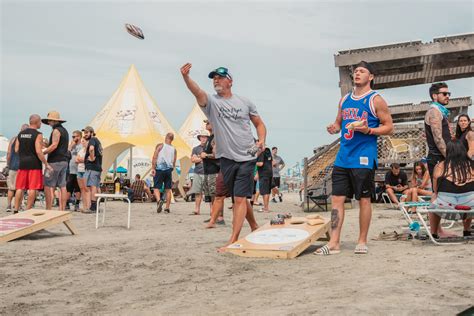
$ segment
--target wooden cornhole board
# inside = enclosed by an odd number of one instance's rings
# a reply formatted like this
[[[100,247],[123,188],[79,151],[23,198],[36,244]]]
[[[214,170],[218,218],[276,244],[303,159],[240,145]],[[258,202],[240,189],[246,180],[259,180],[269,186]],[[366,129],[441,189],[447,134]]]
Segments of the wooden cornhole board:
[[[48,228],[57,224],[64,223],[68,229],[74,236],[77,232],[72,224],[70,220],[72,216],[71,212],[65,211],[46,210],[36,209],[32,209],[2,218],[0,220],[0,243],[7,242],[30,234],[37,231]]]
[[[241,239],[225,248],[225,251],[237,255],[247,257],[263,257],[281,259],[291,259],[296,257],[300,254],[316,241],[324,237],[326,241],[329,236],[330,219],[324,219],[324,224],[311,226],[306,222],[306,218],[297,218],[305,221],[303,224],[291,224],[289,219],[285,220],[285,224],[281,225],[271,225],[268,223]]]

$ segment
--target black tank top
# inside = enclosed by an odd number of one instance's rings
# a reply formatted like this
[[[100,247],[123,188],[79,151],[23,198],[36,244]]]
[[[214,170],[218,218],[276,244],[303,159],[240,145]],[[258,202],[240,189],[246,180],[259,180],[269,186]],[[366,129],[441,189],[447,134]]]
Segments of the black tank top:
[[[217,159],[212,159],[205,158],[203,161],[204,174],[215,174],[219,173],[220,169],[219,160]],[[204,152],[208,154],[212,154],[213,152],[213,147],[212,142],[214,138],[214,134],[212,134],[208,139],[206,143],[204,148]]]
[[[439,183],[438,192],[452,193],[456,193],[456,194],[472,192],[474,191],[474,181],[469,182],[463,185],[457,185],[451,181],[443,177],[442,177],[440,178],[439,179]]]
[[[18,134],[17,138],[19,142],[19,153],[18,151],[20,161],[19,166],[20,170],[42,170],[42,163],[36,154],[35,143],[38,136],[41,133],[35,129],[28,128]]]
[[[442,156],[442,153],[441,153],[436,145],[431,128],[432,127],[425,122],[425,132],[428,146],[429,150],[428,155]],[[449,127],[449,123],[447,119],[448,118],[443,117],[442,126],[442,136],[446,144],[450,141],[451,141],[451,136]]]
[[[53,131],[51,134],[48,146],[52,144],[52,142],[53,134],[54,130],[58,130],[60,134],[60,139],[58,145],[58,147],[52,152],[48,154],[48,162],[51,163],[65,161],[69,161],[69,156],[68,145],[69,135],[66,129],[60,124],[53,126]]]

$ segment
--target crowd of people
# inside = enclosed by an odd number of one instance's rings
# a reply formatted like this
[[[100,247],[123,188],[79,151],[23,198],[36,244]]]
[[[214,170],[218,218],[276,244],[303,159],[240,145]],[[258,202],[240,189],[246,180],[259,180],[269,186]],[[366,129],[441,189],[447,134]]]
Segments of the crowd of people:
[[[191,64],[187,63],[180,70],[185,83],[206,116],[205,128],[197,137],[200,143],[192,149],[191,160],[194,164],[194,176],[190,193],[195,195],[194,215],[200,215],[203,201],[210,204],[210,216],[205,227],[210,228],[226,224],[223,217],[225,197],[231,197],[233,210],[232,233],[224,247],[238,240],[243,223],[247,220],[252,231],[258,228],[253,211],[253,205],[262,205],[260,212],[270,212],[270,202],[283,202],[280,186],[280,173],[285,164],[276,147],[266,147],[267,129],[253,102],[232,92],[233,77],[225,66],[214,69],[208,75],[213,84],[215,94],[206,93],[190,76]],[[71,141],[58,112],[52,110],[43,120],[36,113],[30,116],[29,123],[22,126],[19,133],[9,144],[7,159],[9,169],[8,182],[8,211],[18,212],[22,206],[23,192],[28,194],[26,209],[32,208],[39,190],[44,189],[46,209],[51,209],[56,198],[60,210],[66,210],[69,201],[74,200],[74,209],[79,210],[82,200],[82,212],[96,212],[96,195],[99,191],[102,171],[102,146],[91,125],[73,132]],[[344,219],[344,201],[349,197],[360,201],[360,232],[354,252],[358,254],[368,254],[367,237],[372,215],[371,197],[374,193],[374,176],[377,165],[377,136],[391,134],[393,130],[392,118],[386,102],[379,93],[373,90],[375,70],[372,64],[363,61],[356,65],[353,73],[354,89],[340,100],[335,122],[326,127],[330,134],[340,134],[340,148],[334,164],[332,176],[332,204],[330,241],[316,251],[315,255],[327,255],[339,253],[341,232]],[[415,163],[410,179],[397,163],[393,163],[385,178],[385,190],[392,202],[418,201],[420,197],[429,197],[438,207],[453,208],[460,204],[474,207],[474,134],[469,116],[465,114],[459,116],[454,137],[450,132],[447,106],[451,95],[445,82],[431,85],[429,92],[432,103],[425,117],[425,132],[429,151],[426,159]],[[137,175],[128,192],[132,200],[137,196],[156,199],[156,212],[170,213],[172,173],[176,166],[177,152],[173,146],[174,134],[168,132],[163,143],[157,144],[152,159],[153,195],[148,184]],[[440,218],[436,214],[429,217],[432,233],[436,238],[447,234],[439,225]],[[45,142],[39,129],[42,123],[49,125],[52,130],[49,141]],[[464,219],[464,236],[470,236],[471,219]],[[257,139],[253,137],[252,126],[256,129]],[[263,204],[257,201],[262,197]]]
[[[431,86],[429,92],[433,102],[425,117],[425,129],[427,137],[427,144],[429,149],[428,157],[414,164],[410,184],[406,174],[397,163],[391,164],[391,170],[387,172],[385,179],[386,192],[391,200],[396,206],[400,202],[417,202],[421,199],[432,201],[435,207],[453,209],[458,205],[469,207],[474,207],[474,175],[473,171],[474,145],[474,132],[471,126],[471,119],[466,113],[458,116],[454,133],[450,131],[449,110],[445,107],[449,104],[450,94],[446,83],[436,83]],[[431,233],[436,237],[451,237],[450,233],[443,231],[439,225],[440,216],[433,213],[430,217]],[[463,236],[471,236],[470,225],[472,218],[465,218]]]
[[[45,198],[44,203],[47,210],[51,210],[56,199],[59,210],[64,210],[69,207],[69,202],[74,195],[74,208],[78,211],[82,200],[82,211],[88,213],[96,211],[96,194],[100,187],[100,178],[102,170],[102,147],[100,142],[95,136],[94,129],[90,126],[85,127],[82,131],[77,130],[73,131],[71,140],[69,140],[69,133],[63,125],[66,121],[60,118],[60,114],[52,110],[43,120],[38,114],[34,114],[29,117],[29,124],[22,125],[19,134],[10,140],[7,153],[7,165],[9,169],[7,179],[8,190],[7,207],[7,212],[18,213],[23,206],[23,194],[27,193],[26,209],[32,208],[38,196],[38,192],[42,190]],[[39,130],[42,124],[47,124],[53,129],[48,142]]]

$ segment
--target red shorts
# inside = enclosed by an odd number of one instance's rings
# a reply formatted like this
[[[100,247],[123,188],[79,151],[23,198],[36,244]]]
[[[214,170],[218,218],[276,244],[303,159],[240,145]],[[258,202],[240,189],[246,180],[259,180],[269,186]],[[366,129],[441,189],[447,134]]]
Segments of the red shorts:
[[[23,170],[19,169],[17,174],[16,183],[16,189],[27,190],[41,190],[43,187],[43,176],[42,171],[41,169],[27,170]]]
[[[220,172],[219,172],[216,179],[216,196],[219,197],[230,197],[230,193],[226,186],[225,186],[223,174]]]

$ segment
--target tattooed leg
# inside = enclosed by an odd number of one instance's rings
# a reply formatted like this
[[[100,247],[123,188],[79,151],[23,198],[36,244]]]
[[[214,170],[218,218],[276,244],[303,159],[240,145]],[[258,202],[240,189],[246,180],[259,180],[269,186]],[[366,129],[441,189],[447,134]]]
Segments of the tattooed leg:
[[[339,249],[341,230],[344,219],[344,206],[345,196],[332,196],[332,200],[331,223],[331,228],[329,245],[330,249]]]
[[[331,229],[336,229],[338,225],[339,219],[338,210],[336,209],[332,209],[331,216]]]

